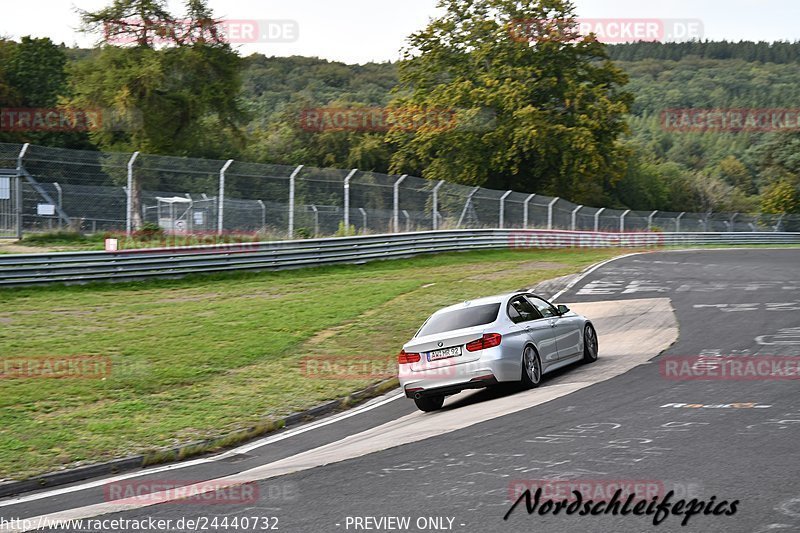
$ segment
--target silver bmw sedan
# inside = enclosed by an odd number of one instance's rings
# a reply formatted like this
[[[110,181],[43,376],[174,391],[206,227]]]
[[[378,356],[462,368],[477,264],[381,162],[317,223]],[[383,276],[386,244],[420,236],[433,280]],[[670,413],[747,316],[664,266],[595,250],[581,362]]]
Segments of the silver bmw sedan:
[[[482,388],[504,382],[519,382],[528,389],[538,386],[546,373],[578,361],[594,362],[598,355],[597,334],[590,320],[562,305],[556,306],[528,291],[477,299],[444,308],[431,315],[398,355],[399,379],[407,397],[413,399],[421,411],[433,411],[442,407],[445,397],[468,389]]]

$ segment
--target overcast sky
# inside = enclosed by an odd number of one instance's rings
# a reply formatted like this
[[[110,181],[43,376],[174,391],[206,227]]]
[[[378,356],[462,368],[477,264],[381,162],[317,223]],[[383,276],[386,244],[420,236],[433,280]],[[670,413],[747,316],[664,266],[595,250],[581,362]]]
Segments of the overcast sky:
[[[435,0],[209,0],[217,17],[236,21],[230,31],[244,31],[242,41],[247,41],[248,24],[240,21],[272,21],[271,25],[260,24],[258,32],[271,32],[271,41],[236,44],[244,55],[256,52],[278,56],[297,55],[314,56],[353,63],[396,60],[406,35],[425,26],[428,19],[436,14]],[[589,19],[625,19],[673,19],[685,20],[695,31],[699,24],[703,37],[715,40],[800,40],[800,0],[671,0],[667,2],[656,2],[652,0],[575,0],[578,17]],[[47,36],[57,42],[87,46],[92,44],[93,38],[78,32],[79,20],[74,7],[92,10],[109,4],[111,0],[27,0],[20,2],[5,0],[6,6],[0,24],[0,35],[16,38],[24,35]],[[181,0],[170,0],[169,5],[179,12],[182,4]]]

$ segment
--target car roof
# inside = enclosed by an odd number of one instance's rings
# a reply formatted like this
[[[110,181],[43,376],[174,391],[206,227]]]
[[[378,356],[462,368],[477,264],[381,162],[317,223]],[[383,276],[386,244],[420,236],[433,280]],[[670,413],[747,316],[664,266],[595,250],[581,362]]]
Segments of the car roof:
[[[433,314],[435,314],[482,305],[497,303],[504,303],[516,295],[529,294],[534,296],[541,297],[534,293],[534,292],[523,289],[514,292],[488,296],[462,302],[445,307],[438,310]]]

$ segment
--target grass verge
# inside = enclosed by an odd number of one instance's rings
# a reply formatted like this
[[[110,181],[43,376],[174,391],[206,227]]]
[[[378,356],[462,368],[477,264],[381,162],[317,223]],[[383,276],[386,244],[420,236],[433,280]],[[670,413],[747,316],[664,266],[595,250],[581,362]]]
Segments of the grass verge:
[[[20,241],[0,241],[0,253],[32,253],[62,251],[91,251],[104,250],[106,238],[117,238],[119,250],[162,247],[176,247],[220,244],[261,242],[271,240],[274,236],[262,233],[228,233],[220,236],[210,232],[198,234],[180,235],[171,235],[158,231],[154,233],[146,231],[138,232],[130,236],[118,232],[114,233],[108,232],[89,235],[71,231],[56,231],[41,233],[28,233]]]
[[[0,290],[0,361],[8,375],[8,361],[44,357],[104,356],[111,358],[111,372],[102,379],[0,378],[0,478],[19,479],[70,466],[163,449],[244,429],[345,395],[392,375],[397,351],[432,310],[457,301],[530,286],[542,280],[578,271],[590,264],[620,254],[622,250],[519,250],[441,254],[403,260],[270,273],[222,275],[132,283]]]

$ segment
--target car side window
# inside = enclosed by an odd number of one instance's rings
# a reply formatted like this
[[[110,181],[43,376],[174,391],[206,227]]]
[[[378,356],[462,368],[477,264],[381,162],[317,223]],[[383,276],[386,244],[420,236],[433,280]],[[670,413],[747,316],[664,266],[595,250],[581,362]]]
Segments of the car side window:
[[[552,305],[545,301],[537,297],[531,296],[527,296],[527,300],[534,306],[541,315],[546,318],[550,318],[560,316],[556,309]]]
[[[509,318],[515,323],[519,323],[537,319],[542,317],[535,307],[523,297],[516,297],[509,302],[508,309]]]

